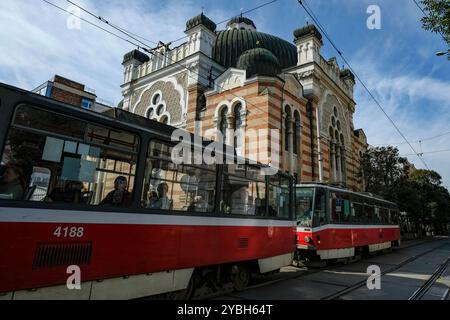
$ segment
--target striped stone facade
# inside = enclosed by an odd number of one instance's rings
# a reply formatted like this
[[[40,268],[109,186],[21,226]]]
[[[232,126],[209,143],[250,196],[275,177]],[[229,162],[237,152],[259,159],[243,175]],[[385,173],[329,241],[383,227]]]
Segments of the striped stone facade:
[[[221,65],[214,59],[213,54],[221,56],[215,43],[216,32],[200,24],[187,29],[188,41],[170,53],[175,60],[168,59],[168,52],[160,62],[157,55],[144,59],[140,56],[133,57],[129,54],[124,62],[125,74],[123,89],[123,108],[147,117],[153,101],[166,101],[164,112],[170,113],[163,119],[168,123],[213,140],[220,140],[235,148],[240,155],[272,166],[295,176],[299,182],[320,182],[339,183],[359,192],[364,188],[359,165],[360,154],[367,148],[367,139],[362,129],[354,130],[353,120],[356,104],[353,99],[354,77],[349,71],[339,67],[334,59],[326,60],[319,54],[322,45],[320,33],[312,25],[295,32],[296,40],[295,45],[298,51],[297,64],[283,70],[278,74],[264,74],[265,70],[277,69],[264,66],[252,66],[252,70],[261,70],[261,74],[251,74],[246,70]],[[151,114],[156,120],[162,116]],[[173,52],[179,51],[184,48],[181,54]],[[258,61],[259,56],[251,56]],[[254,32],[253,27],[247,32]]]

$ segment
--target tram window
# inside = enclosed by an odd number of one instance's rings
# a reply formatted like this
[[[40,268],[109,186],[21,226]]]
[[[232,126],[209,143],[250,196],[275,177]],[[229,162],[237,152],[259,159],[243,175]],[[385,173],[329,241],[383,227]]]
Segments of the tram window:
[[[38,167],[34,167],[29,186],[28,192],[25,196],[25,200],[34,201],[43,201],[47,195],[50,183],[51,177],[51,171],[47,168]]]
[[[313,227],[324,225],[327,223],[326,212],[327,212],[326,203],[326,194],[325,190],[321,188],[317,188],[316,191],[315,195],[314,212]]]
[[[399,211],[395,210],[391,210],[391,224],[396,225],[400,224],[399,223]]]
[[[385,224],[389,224],[389,212],[387,208],[381,207],[380,209],[381,223]]]
[[[363,216],[363,205],[359,203],[354,203],[356,202],[352,203],[352,222],[355,223],[361,223],[365,222]]]
[[[251,180],[236,175],[224,174],[223,178],[222,191],[220,206],[221,213],[226,214],[250,215],[265,216],[265,200],[266,188],[264,178],[259,181]]]
[[[290,180],[282,177],[278,175],[269,177],[269,216],[279,217],[284,218],[289,218],[291,213],[290,202],[290,190],[291,185]]]
[[[373,206],[366,204],[364,207],[364,221],[362,222],[369,223],[373,223],[374,221],[374,219],[375,211]]]
[[[43,201],[57,203],[73,203],[93,205],[102,205],[129,206],[134,182],[136,155],[132,150],[137,150],[138,138],[132,134],[102,127],[98,127],[81,120],[27,106],[20,106],[17,110],[1,161],[21,167],[19,171],[23,173],[19,180],[24,194],[20,197],[12,197],[13,200]],[[127,146],[117,143],[115,147],[110,146],[110,141],[99,139],[93,143],[93,137],[98,132],[105,132],[109,137],[114,130],[118,142],[124,137],[129,140]],[[115,182],[118,177],[127,181],[117,188]],[[104,199],[114,199],[109,202]],[[7,190],[0,193],[7,194]]]
[[[302,188],[296,188],[296,206],[297,222],[299,226],[304,227],[313,227],[313,208],[314,192],[314,188]]]
[[[204,166],[176,165],[171,160],[172,146],[163,143],[152,141],[149,146],[142,200],[142,206],[148,209],[157,210],[170,210],[184,212],[189,212],[210,213],[214,211],[214,205],[216,190],[216,166]]]
[[[374,222],[377,224],[381,224],[382,220],[381,217],[380,208],[375,206],[374,209]]]
[[[331,202],[331,216],[332,222],[337,223],[346,223],[350,222],[351,217],[350,208],[350,202],[348,196],[344,194],[336,193],[332,192],[334,193],[331,193],[332,197]]]

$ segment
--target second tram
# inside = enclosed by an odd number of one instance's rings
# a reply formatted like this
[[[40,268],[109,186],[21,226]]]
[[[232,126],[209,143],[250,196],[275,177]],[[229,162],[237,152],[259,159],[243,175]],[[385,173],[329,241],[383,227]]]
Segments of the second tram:
[[[317,184],[303,184],[296,187],[297,241],[297,260],[310,262],[319,261],[335,261],[339,259],[348,259],[369,254],[373,252],[385,250],[400,245],[399,211],[395,203],[389,202],[370,194],[358,193],[332,186]]]

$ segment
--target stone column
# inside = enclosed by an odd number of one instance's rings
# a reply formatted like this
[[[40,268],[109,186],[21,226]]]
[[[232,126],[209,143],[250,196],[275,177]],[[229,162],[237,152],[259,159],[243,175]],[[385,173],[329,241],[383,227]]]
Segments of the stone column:
[[[331,158],[330,160],[332,164],[332,173],[331,171],[332,179],[330,179],[334,182],[337,178],[336,173],[336,144],[334,140],[333,140],[331,144]]]
[[[230,146],[236,147],[234,145],[234,138],[235,130],[234,126],[235,124],[235,120],[234,115],[228,115],[227,118],[227,122],[228,126],[226,136],[227,134],[226,141],[225,140],[224,143]]]
[[[336,166],[337,174],[336,179],[338,183],[342,182],[342,170],[341,153],[341,147],[339,143],[336,148]]]
[[[342,166],[342,182],[346,183],[347,181],[347,167],[346,162],[347,164],[346,152],[345,147],[346,146],[342,145],[341,152],[341,156],[342,162],[341,160]]]
[[[289,140],[289,162],[288,166],[290,174],[293,174],[294,172],[293,163],[294,165],[294,148],[293,143],[294,139],[293,138],[293,134],[295,134],[293,128],[295,122],[291,119],[290,118],[289,124],[289,128],[287,128],[288,132]]]

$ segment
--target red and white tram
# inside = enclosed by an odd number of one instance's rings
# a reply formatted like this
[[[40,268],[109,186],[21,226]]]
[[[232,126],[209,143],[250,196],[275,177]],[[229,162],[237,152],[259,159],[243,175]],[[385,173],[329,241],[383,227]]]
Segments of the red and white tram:
[[[286,175],[262,176],[259,167],[249,164],[211,165],[176,165],[170,158],[175,145],[171,138],[174,128],[119,110],[112,110],[111,114],[100,114],[67,105],[5,85],[0,84],[0,144],[3,180],[0,186],[0,299],[129,299],[174,292],[181,292],[187,298],[195,288],[199,296],[225,288],[243,289],[248,283],[251,273],[269,273],[291,264],[295,248],[294,196],[292,178]],[[81,291],[67,284],[76,284],[78,275],[81,282]]]
[[[297,260],[310,262],[319,261],[335,261],[339,259],[348,259],[400,245],[399,211],[395,203],[389,202],[369,194],[352,192],[348,190],[327,185],[315,184],[304,184],[296,187],[297,241],[298,241]]]

